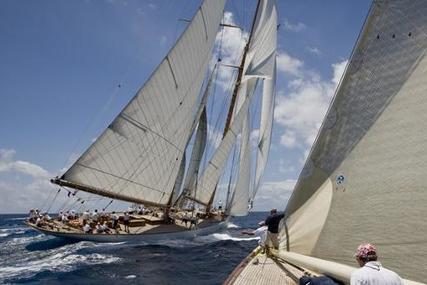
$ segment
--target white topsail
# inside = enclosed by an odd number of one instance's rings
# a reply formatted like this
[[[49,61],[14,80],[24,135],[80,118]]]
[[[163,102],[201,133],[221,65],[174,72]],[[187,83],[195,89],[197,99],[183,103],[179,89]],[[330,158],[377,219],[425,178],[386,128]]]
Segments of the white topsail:
[[[240,155],[239,170],[236,184],[236,188],[231,201],[231,206],[230,213],[233,215],[246,215],[249,209],[248,207],[249,203],[255,196],[256,192],[259,187],[261,178],[267,161],[270,143],[273,116],[275,85],[275,71],[277,32],[277,13],[275,5],[275,1],[267,0],[260,1],[260,8],[255,22],[252,40],[250,44],[244,69],[244,74],[242,80],[244,87],[246,83],[255,87],[259,78],[264,78],[263,85],[263,91],[260,132],[260,141],[258,145],[255,185],[251,193],[251,173],[250,129],[249,116],[244,124],[242,134],[242,143]],[[253,88],[248,88],[247,92],[254,92]]]
[[[193,124],[193,115],[197,106],[197,99],[211,55],[213,45],[220,22],[222,18],[225,0],[204,1],[186,30],[143,87],[103,133],[60,179],[71,184],[77,188],[102,195],[127,201],[166,205],[170,199]]]
[[[427,135],[425,126],[427,121],[427,35],[427,1],[420,0],[374,1],[371,10],[317,138],[286,208],[288,235],[286,240],[286,229],[282,231],[283,240],[282,247],[298,253],[354,266],[353,250],[362,242],[376,243],[385,266],[395,271],[404,278],[420,282],[427,280],[425,266],[427,255],[427,194],[426,190],[427,156]]]

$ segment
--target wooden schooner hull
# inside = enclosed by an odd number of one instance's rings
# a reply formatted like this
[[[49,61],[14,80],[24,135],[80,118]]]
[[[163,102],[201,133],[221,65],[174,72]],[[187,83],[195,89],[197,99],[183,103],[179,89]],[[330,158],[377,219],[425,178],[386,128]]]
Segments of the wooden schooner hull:
[[[211,224],[201,227],[178,231],[168,231],[164,229],[158,229],[157,232],[146,232],[138,234],[137,233],[123,234],[99,234],[95,233],[91,234],[81,233],[76,233],[61,231],[50,230],[38,227],[31,223],[27,223],[28,226],[44,234],[75,241],[109,242],[141,242],[154,243],[158,241],[161,241],[177,239],[190,239],[195,237],[214,233],[226,227],[228,220]]]

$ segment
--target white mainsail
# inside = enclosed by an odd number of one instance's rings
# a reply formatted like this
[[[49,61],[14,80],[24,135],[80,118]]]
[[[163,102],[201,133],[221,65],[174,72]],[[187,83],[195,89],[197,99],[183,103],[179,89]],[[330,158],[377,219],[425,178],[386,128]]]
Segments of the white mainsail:
[[[425,266],[427,255],[427,193],[426,189],[427,157],[427,133],[425,128],[427,120],[427,1],[421,0],[374,1],[363,30],[354,50],[342,80],[286,209],[288,233],[288,239],[284,228],[283,233],[282,247],[298,253],[355,266],[355,262],[352,256],[357,245],[363,242],[377,243],[383,264],[405,278],[421,282],[427,280]]]
[[[240,154],[239,169],[238,178],[236,184],[235,190],[232,197],[230,205],[230,215],[237,216],[242,216],[247,215],[248,211],[248,207],[250,183],[251,182],[250,177],[251,156],[250,149],[250,112],[248,112],[245,119],[243,125],[242,130],[241,141],[242,139]]]
[[[193,117],[197,103],[197,99],[210,58],[216,34],[222,17],[225,0],[204,1],[183,34],[149,79],[130,102],[103,133],[57,182],[62,185],[70,185],[76,188],[102,195],[127,201],[146,203],[158,205],[166,205],[170,199],[193,124]]]

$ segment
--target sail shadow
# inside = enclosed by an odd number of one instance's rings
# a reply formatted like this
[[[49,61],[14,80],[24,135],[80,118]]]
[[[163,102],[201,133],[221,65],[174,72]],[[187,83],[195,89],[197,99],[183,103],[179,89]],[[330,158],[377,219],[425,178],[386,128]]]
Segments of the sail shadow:
[[[24,248],[29,251],[33,251],[48,250],[58,248],[69,244],[73,244],[79,242],[77,241],[72,240],[56,237],[55,238],[49,239],[48,240],[36,241],[29,244]]]

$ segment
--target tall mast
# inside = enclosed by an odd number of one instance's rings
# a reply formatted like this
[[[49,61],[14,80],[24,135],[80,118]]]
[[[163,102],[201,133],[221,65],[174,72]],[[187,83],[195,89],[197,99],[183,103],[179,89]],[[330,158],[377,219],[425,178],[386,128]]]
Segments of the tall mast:
[[[243,75],[243,71],[246,59],[247,52],[248,52],[252,37],[253,37],[253,33],[261,1],[262,0],[258,0],[255,12],[253,19],[250,33],[249,38],[246,44],[244,49],[241,63],[239,67],[237,79],[234,88],[227,116],[227,118],[223,133],[223,138],[224,138],[229,129],[233,112],[239,88]],[[216,191],[217,185],[211,196],[208,204],[206,208],[206,212],[209,212],[213,202]]]
[[[251,30],[248,41],[246,44],[244,49],[241,63],[239,67],[238,74],[236,82],[230,104],[229,108],[226,122],[223,133],[223,137],[225,136],[230,126],[233,112],[239,88],[242,79],[244,66],[245,64],[247,52],[248,52],[254,29],[257,16],[261,1],[259,0],[258,0],[252,24]]]

